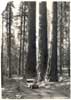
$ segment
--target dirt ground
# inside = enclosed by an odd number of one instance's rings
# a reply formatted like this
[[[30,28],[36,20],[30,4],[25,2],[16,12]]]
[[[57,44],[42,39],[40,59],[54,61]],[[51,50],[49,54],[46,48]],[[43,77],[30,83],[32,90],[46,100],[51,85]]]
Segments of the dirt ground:
[[[37,89],[33,89],[26,87],[24,81],[22,80],[12,79],[7,80],[5,83],[4,81],[4,85],[2,89],[2,98],[5,99],[51,99],[55,98],[59,99],[60,98],[65,99],[69,99],[70,97],[70,84],[69,79],[63,80],[65,81],[57,82],[48,82],[44,85],[39,85],[41,86]]]

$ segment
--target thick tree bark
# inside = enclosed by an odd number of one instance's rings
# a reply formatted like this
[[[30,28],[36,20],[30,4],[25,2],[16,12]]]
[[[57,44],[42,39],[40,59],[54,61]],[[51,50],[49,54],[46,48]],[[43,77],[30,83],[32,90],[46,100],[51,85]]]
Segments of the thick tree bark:
[[[38,75],[39,73],[38,79],[39,81],[43,81],[44,80],[45,72],[46,74],[47,64],[47,59],[48,55],[47,51],[48,53],[47,44],[47,13],[46,2],[41,2],[39,5],[39,15],[40,13],[39,23],[40,27],[39,25],[39,46],[38,50],[39,48],[38,61],[39,59],[38,64]]]
[[[36,76],[36,34],[35,36],[36,32],[36,3],[34,2],[28,2],[28,7],[29,11],[28,16],[28,51],[26,65],[26,69],[25,67],[26,71],[26,76],[29,77],[29,76],[32,77]]]
[[[51,59],[50,72],[50,81],[58,81],[58,76],[57,63],[57,2],[53,2],[53,29],[52,33],[53,35],[52,40],[53,38],[52,47],[52,54]]]

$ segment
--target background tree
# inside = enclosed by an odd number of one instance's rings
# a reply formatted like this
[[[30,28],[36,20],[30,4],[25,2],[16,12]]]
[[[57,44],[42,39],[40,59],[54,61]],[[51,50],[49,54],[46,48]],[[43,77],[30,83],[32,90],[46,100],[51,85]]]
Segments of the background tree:
[[[20,42],[19,55],[19,66],[18,73],[20,76],[22,69],[22,40],[23,28],[23,1],[22,3],[21,1],[19,10],[20,22],[20,28],[19,26],[20,32],[19,31],[20,38]]]
[[[64,37],[63,41],[64,45],[63,47],[64,53],[64,60],[63,58],[64,62],[64,68],[68,69],[67,73],[68,73],[69,76],[70,74],[70,28],[69,30],[70,24],[70,3],[68,2],[64,2]]]
[[[5,16],[3,15],[4,11],[2,14],[2,38],[1,51],[1,85],[3,86],[4,81],[3,83],[4,79],[4,75],[3,77],[4,73],[4,69],[3,71],[4,67],[4,64],[3,59],[4,55],[3,57],[4,54],[4,52],[3,48],[4,50],[4,45],[3,34],[4,34],[3,31],[3,27],[4,23],[3,25],[4,21],[3,19],[5,19],[3,17]]]
[[[8,55],[8,59],[9,73],[9,77],[11,77],[12,73],[11,69],[12,71],[11,64],[11,39],[12,33],[11,32],[12,20],[13,16],[12,7],[14,7],[13,2],[8,2],[6,8],[6,13],[7,11],[6,17],[6,21],[7,35],[7,47],[8,53],[7,51]]]
[[[29,25],[27,24],[28,22],[27,21],[28,19],[27,19],[28,18],[28,14],[27,14],[28,12],[27,11],[28,10],[28,2],[25,2],[23,3],[23,41],[22,42],[23,42],[22,44],[23,44],[23,48],[22,48],[22,74],[23,74],[23,76],[25,76],[25,63],[26,63],[26,60],[25,59],[26,59],[26,50],[25,49],[27,44],[26,43],[27,42],[26,36],[27,37],[27,32],[28,32],[27,26]],[[26,45],[25,44],[26,44]]]
[[[59,50],[58,60],[60,57],[60,61],[58,61],[59,65],[59,70],[60,68],[59,72],[62,77],[63,72],[64,74],[64,69],[65,69],[67,65],[68,67],[67,62],[67,58],[70,58],[65,56],[69,54],[70,53],[66,50],[68,50],[69,42],[70,41],[67,42],[68,39],[69,41],[68,35],[69,37],[69,19],[70,21],[69,17],[70,19],[69,12],[69,5],[68,4],[70,3],[64,2],[58,2],[58,29],[57,27],[58,31],[58,37],[59,37],[58,39],[59,47],[58,46]],[[67,7],[67,5],[68,5],[68,6]],[[67,15],[67,13],[68,13],[68,14]],[[67,52],[68,52],[68,53],[67,54]]]
[[[63,53],[63,28],[64,30],[63,23],[63,3],[60,4],[61,10],[61,14],[60,27],[60,73],[62,76],[62,70],[63,62],[63,58],[62,53],[63,55],[62,51]]]

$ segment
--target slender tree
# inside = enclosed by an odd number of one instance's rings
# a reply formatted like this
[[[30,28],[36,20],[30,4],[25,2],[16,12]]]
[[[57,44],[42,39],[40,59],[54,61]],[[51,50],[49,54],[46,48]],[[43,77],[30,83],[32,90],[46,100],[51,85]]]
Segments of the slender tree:
[[[65,56],[69,54],[69,51],[68,52],[67,54],[67,50],[69,50],[68,48],[69,44],[69,40],[68,42],[69,38],[69,19],[70,21],[69,17],[70,19],[69,13],[70,15],[69,10],[69,2],[58,2],[57,4],[58,6],[58,10],[57,8],[58,12],[58,27],[57,25],[58,33],[58,41],[57,41],[59,45],[58,47],[59,49],[58,50],[59,52],[58,57],[59,61],[58,59],[59,67],[59,72],[62,77],[62,74],[64,70],[63,68],[69,65],[66,64],[68,63],[67,58],[71,58],[69,57],[67,57]]]
[[[19,65],[18,74],[20,75],[21,74],[22,64],[22,39],[23,29],[22,31],[23,27],[23,1],[22,3],[21,1],[19,10],[20,22],[20,43],[19,56]]]
[[[6,14],[7,19],[6,17],[6,21],[7,35],[7,41],[8,45],[7,43],[8,48],[7,46],[8,52],[8,57],[9,71],[9,76],[10,78],[12,74],[11,61],[11,37],[12,33],[11,32],[12,20],[13,14],[12,7],[14,7],[13,2],[8,2],[6,8],[7,16]]]
[[[61,3],[60,7],[61,5],[61,15],[60,28],[60,73],[62,76],[62,68],[63,64],[62,59],[63,61],[62,57],[63,58],[62,54],[64,53],[62,53],[63,47],[62,49],[63,43],[63,3]]]
[[[69,2],[60,2],[60,6],[61,10],[60,17],[61,18],[60,23],[60,27],[59,25],[60,29],[59,32],[60,30],[60,74],[62,75],[63,72],[62,69],[64,70],[63,67],[70,66],[66,64],[68,64],[67,58],[71,59],[69,58],[71,57],[66,57],[69,53],[70,52],[66,50],[68,50],[69,43],[68,39],[69,41],[69,19],[70,21],[69,17],[70,18],[69,14],[70,16],[69,7]],[[58,4],[59,4],[59,3],[58,2]],[[68,52],[68,53],[67,54],[67,52]]]
[[[65,56],[66,54],[65,59],[64,61],[66,62],[66,66],[65,67],[67,66],[68,72],[69,77],[70,75],[70,2],[64,2],[64,23],[65,21],[64,26],[65,30],[64,34],[65,32],[64,36],[66,49],[65,50]]]
[[[27,14],[26,11],[28,7],[27,4],[29,3],[25,2],[21,2],[20,4],[19,11],[19,15],[16,15],[20,18],[20,22],[19,33],[21,34],[17,34],[20,36],[20,43],[19,56],[19,75],[22,74],[24,74],[25,70],[24,67],[25,69],[25,62],[24,58],[26,54],[23,52],[27,52],[23,49],[25,48],[25,44],[26,40],[25,41],[26,31],[26,24],[25,26]]]
[[[4,83],[3,84],[4,78],[3,74],[4,70],[3,71],[4,67],[4,64],[3,59],[4,61],[3,56],[3,50],[4,52],[3,47],[4,47],[3,44],[4,46],[3,36],[4,32],[3,34],[3,24],[4,22],[3,17],[4,17],[2,12],[2,38],[1,51],[1,83],[2,87]]]

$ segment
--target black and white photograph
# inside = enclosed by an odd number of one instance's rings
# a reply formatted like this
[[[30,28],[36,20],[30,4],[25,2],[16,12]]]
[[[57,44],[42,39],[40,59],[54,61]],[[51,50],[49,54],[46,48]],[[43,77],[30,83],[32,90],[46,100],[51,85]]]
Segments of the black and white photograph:
[[[0,47],[1,53],[0,51],[1,65],[1,70],[0,68],[1,76],[0,74],[1,83],[0,81],[1,87],[0,93],[1,95],[1,99],[70,99],[70,47],[71,43],[70,26],[71,3],[70,1],[56,0],[58,1],[48,0],[2,0],[0,4]]]

